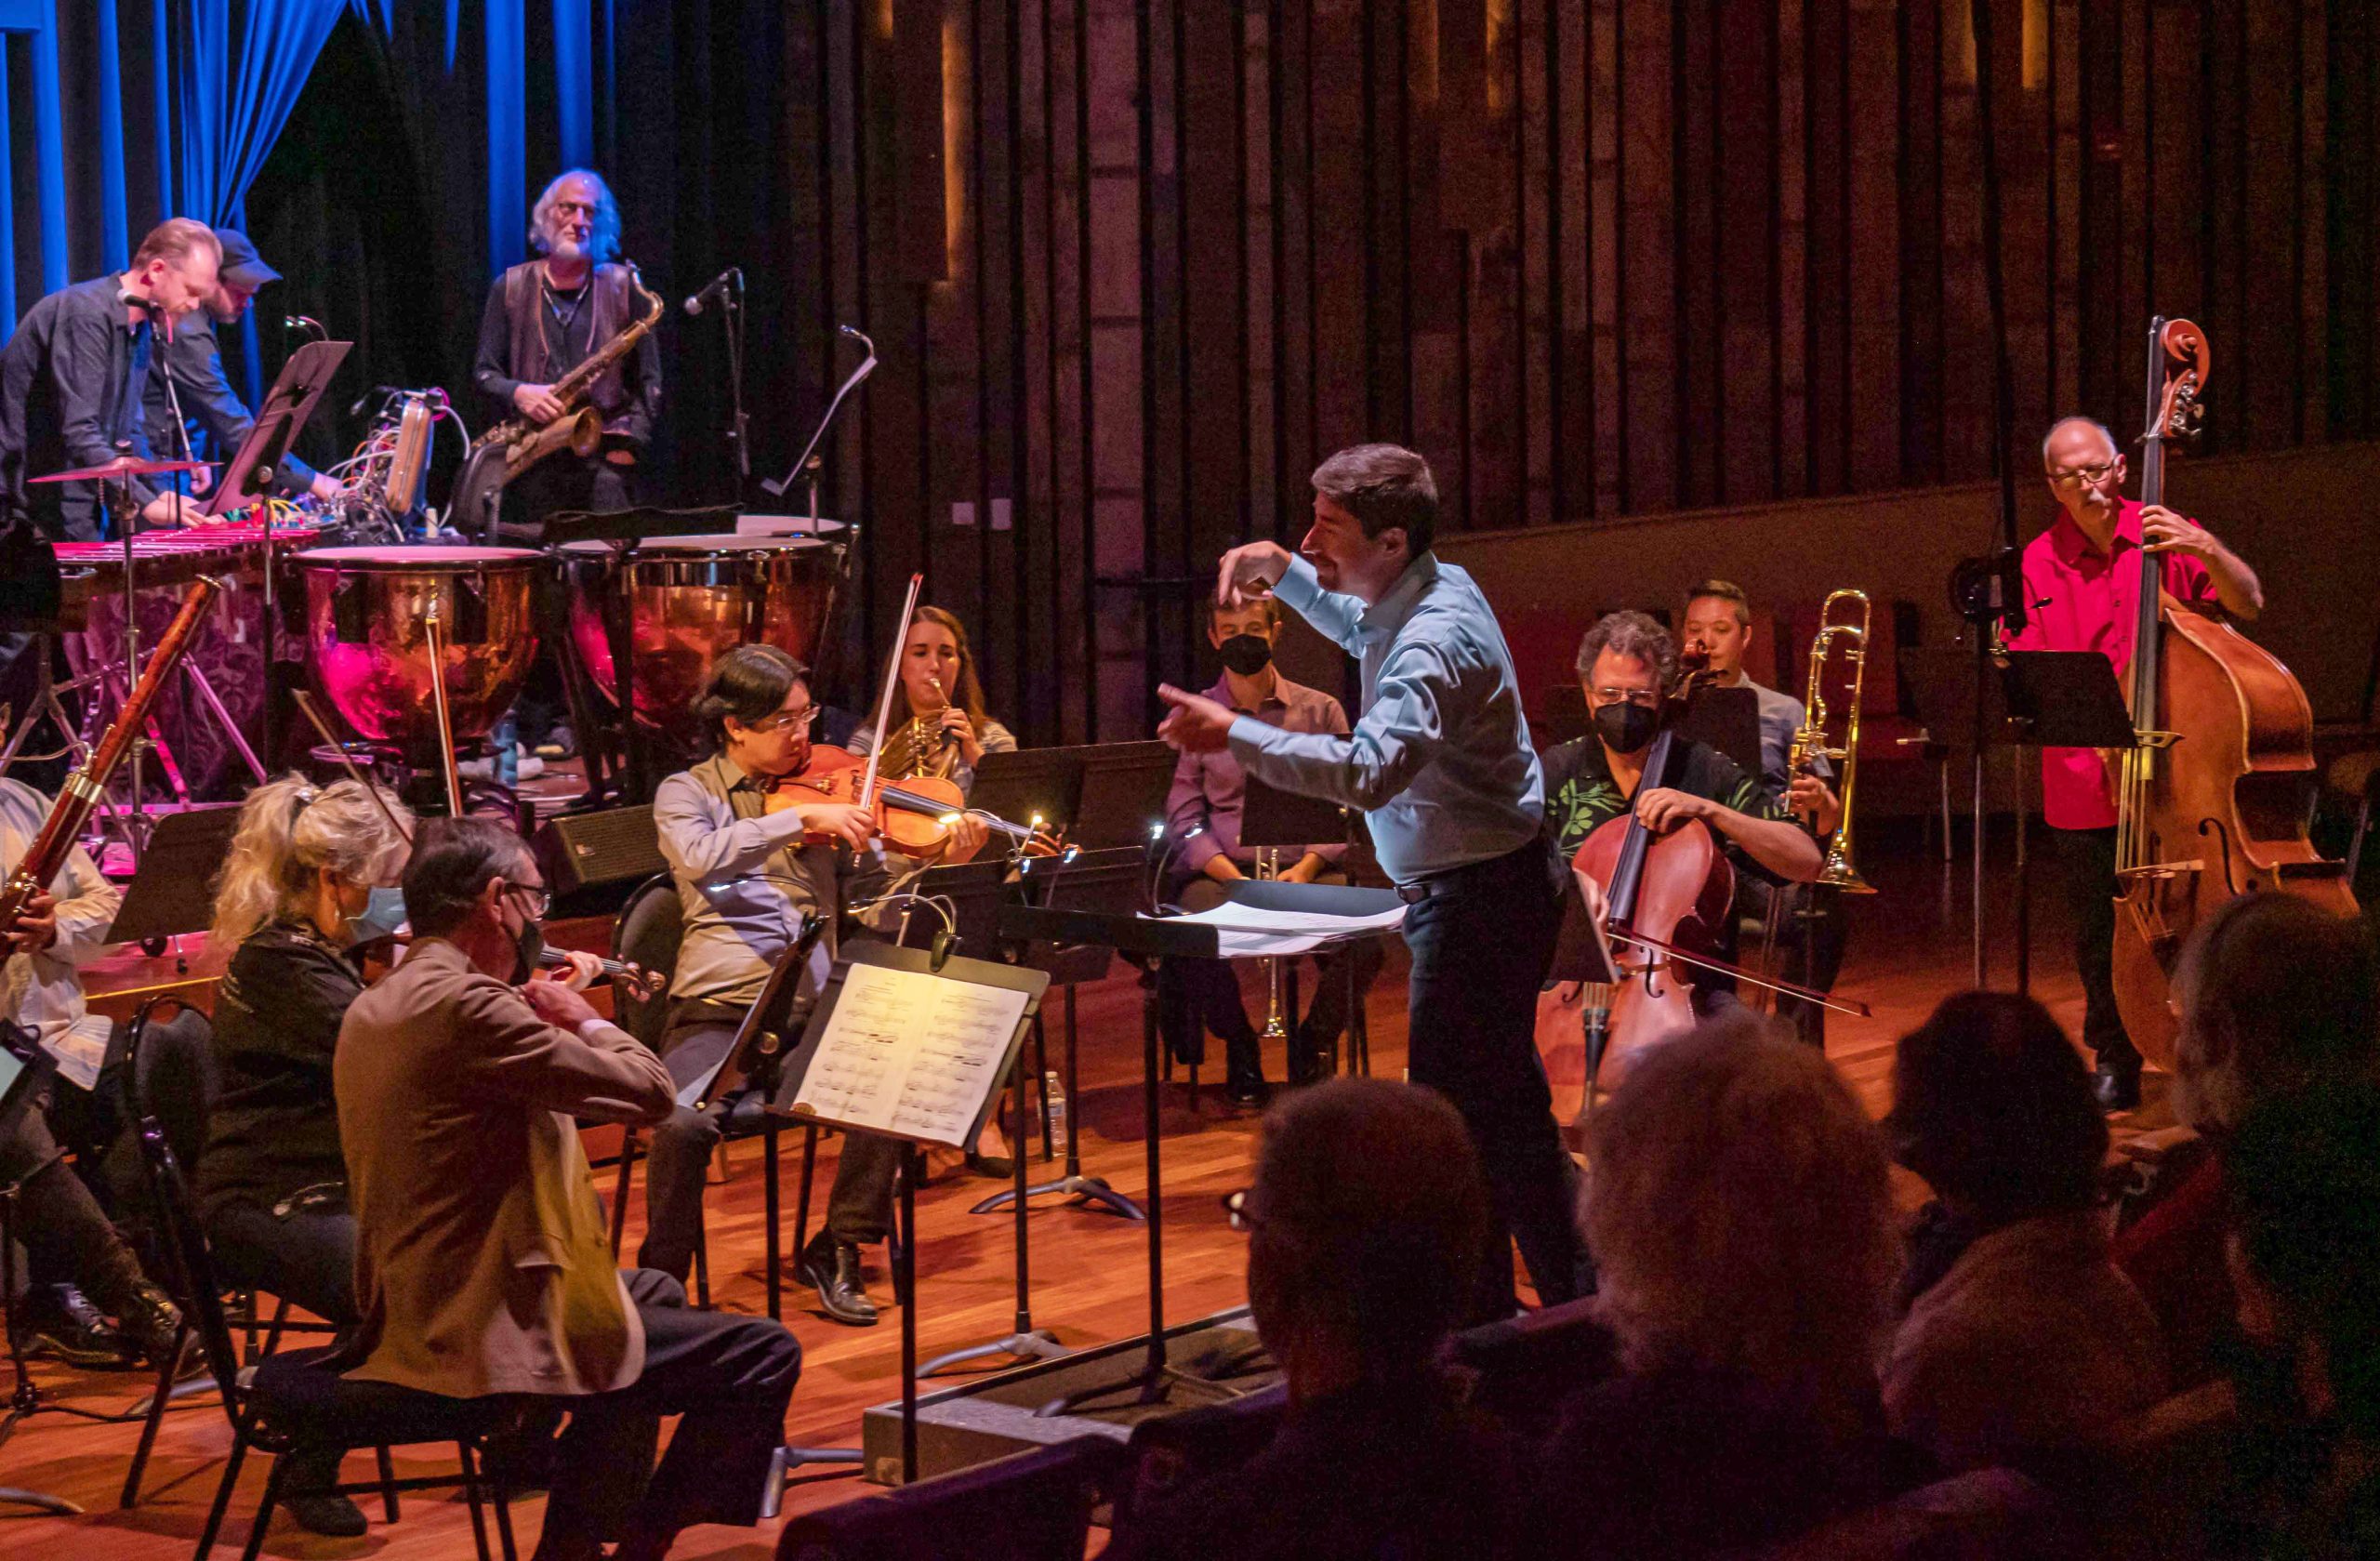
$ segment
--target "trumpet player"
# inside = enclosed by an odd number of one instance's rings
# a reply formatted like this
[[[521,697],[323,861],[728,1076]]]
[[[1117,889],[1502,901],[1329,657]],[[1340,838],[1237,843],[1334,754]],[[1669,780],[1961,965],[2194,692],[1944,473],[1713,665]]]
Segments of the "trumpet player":
[[[1239,845],[1247,774],[1236,757],[1227,751],[1181,753],[1166,809],[1172,874],[1163,890],[1169,898],[1196,910],[1220,904],[1225,885],[1252,874],[1255,855]],[[1268,595],[1234,607],[1207,602],[1208,638],[1225,668],[1208,696],[1258,721],[1292,732],[1346,734],[1350,726],[1341,703],[1327,693],[1294,682],[1279,672],[1271,659],[1280,626],[1280,606]],[[1261,1107],[1267,1096],[1259,1033],[1250,1023],[1231,965],[1222,960],[1168,959],[1160,968],[1159,1012],[1173,1055],[1192,1063],[1202,1058],[1205,1030],[1226,1042],[1226,1093],[1235,1105]],[[1345,959],[1354,959],[1357,990],[1367,991],[1382,959],[1373,942],[1360,941],[1342,950],[1318,951],[1315,995],[1305,1018],[1289,1032],[1286,1070],[1292,1083],[1312,1081],[1347,1018]],[[1281,854],[1280,880],[1312,882],[1339,871],[1344,845],[1319,843]]]
[[[598,173],[577,168],[554,179],[534,205],[529,239],[539,257],[507,270],[491,289],[482,324],[472,377],[499,417],[522,417],[541,425],[552,422],[566,410],[554,394],[554,383],[628,327],[641,312],[630,271],[618,263],[621,216],[611,191]],[[534,523],[555,509],[602,510],[628,507],[638,456],[651,438],[662,391],[657,345],[648,333],[635,350],[596,381],[588,401],[602,415],[604,438],[595,453],[583,456],[562,450],[510,483],[498,533],[507,543],[534,541]]]
[[[1682,646],[1707,658],[1706,687],[1750,687],[1757,698],[1762,747],[1762,784],[1770,796],[1823,840],[1832,835],[1842,819],[1842,803],[1831,785],[1831,767],[1823,756],[1814,756],[1796,772],[1791,759],[1794,736],[1807,717],[1804,703],[1791,694],[1756,683],[1742,668],[1752,614],[1747,591],[1734,582],[1713,578],[1698,583],[1689,589],[1683,622]],[[1739,909],[1777,923],[1777,945],[1783,954],[1782,978],[1822,991],[1831,991],[1844,952],[1844,920],[1837,890],[1821,882],[1788,889],[1772,897],[1748,879],[1739,879]],[[1776,1012],[1792,1022],[1801,1039],[1822,1049],[1825,1009],[1805,999],[1779,994]]]

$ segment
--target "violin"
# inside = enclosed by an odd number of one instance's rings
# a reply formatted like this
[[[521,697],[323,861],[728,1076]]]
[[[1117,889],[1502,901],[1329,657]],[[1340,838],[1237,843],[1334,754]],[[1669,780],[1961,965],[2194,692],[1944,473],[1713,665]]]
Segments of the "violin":
[[[648,1003],[667,994],[668,978],[634,962],[597,956],[598,971],[632,999]],[[401,946],[409,946],[416,937],[412,933],[401,931],[376,936],[356,946],[359,953],[376,959]],[[538,961],[540,969],[562,971],[575,967],[570,953],[553,946],[541,946]]]
[[[954,825],[963,816],[975,819],[1017,843],[1016,850],[1027,855],[1055,854],[1064,849],[1060,835],[1038,827],[1019,825],[985,810],[970,808],[955,781],[930,774],[878,784],[873,790],[873,828],[885,844],[907,856],[931,862],[947,851]],[[801,771],[775,779],[766,797],[763,812],[775,813],[809,802],[828,801],[862,806],[868,761],[840,747],[818,745]],[[831,843],[838,836],[813,831],[804,836],[804,844]]]
[[[2313,769],[2310,702],[2286,666],[2226,622],[2187,608],[2162,589],[2162,555],[2138,549],[2141,575],[2128,691],[2137,746],[2123,752],[2118,787],[2117,925],[2112,954],[2115,997],[2128,1037],[2149,1060],[2170,1070],[2177,1025],[2170,1000],[2169,973],[2180,947],[2198,919],[2237,894],[2270,888],[2303,897],[2345,919],[2359,913],[2342,863],[2320,856],[2308,839],[2303,788]],[[2141,470],[2143,505],[2162,505],[2166,444],[2197,430],[2211,356],[2204,334],[2189,320],[2160,318],[2151,323]]]

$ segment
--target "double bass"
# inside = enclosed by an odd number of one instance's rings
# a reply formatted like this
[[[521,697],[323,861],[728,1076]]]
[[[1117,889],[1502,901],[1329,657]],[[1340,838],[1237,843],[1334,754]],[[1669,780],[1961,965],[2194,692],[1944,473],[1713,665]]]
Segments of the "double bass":
[[[2310,702],[2286,666],[2224,621],[2189,609],[2162,589],[2162,555],[2143,549],[2128,692],[2137,744],[2123,753],[2118,779],[2117,918],[2112,960],[2116,1001],[2128,1036],[2148,1060],[2170,1069],[2177,1024],[2169,1004],[2169,976],[2178,951],[2199,919],[2238,894],[2267,889],[2294,893],[2345,918],[2358,911],[2341,863],[2321,857],[2307,840],[2306,799],[2313,769]],[[2166,444],[2195,430],[2212,358],[2204,334],[2189,320],[2158,317],[2150,325],[2141,470],[2141,503],[2162,504]]]

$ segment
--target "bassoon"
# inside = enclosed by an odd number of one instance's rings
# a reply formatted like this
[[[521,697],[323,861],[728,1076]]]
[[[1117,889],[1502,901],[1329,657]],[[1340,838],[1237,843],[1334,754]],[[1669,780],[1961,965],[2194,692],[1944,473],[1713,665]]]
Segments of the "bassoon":
[[[157,644],[120,708],[83,765],[68,776],[42,828],[0,890],[0,940],[14,933],[31,902],[46,890],[65,865],[92,812],[104,800],[106,785],[147,721],[149,709],[186,653],[191,639],[221,586],[214,578],[202,576],[192,585],[177,615]]]

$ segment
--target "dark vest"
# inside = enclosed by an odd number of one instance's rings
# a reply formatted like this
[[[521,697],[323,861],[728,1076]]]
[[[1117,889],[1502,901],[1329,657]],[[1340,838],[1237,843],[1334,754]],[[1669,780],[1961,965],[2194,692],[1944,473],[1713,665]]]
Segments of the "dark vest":
[[[542,326],[541,261],[529,261],[509,268],[501,281],[510,326],[511,377],[527,383],[545,384],[559,380],[566,370],[552,365]],[[594,311],[589,351],[599,351],[640,315],[639,303],[627,268],[616,263],[596,267],[587,306]],[[607,432],[619,432],[630,402],[616,361],[595,380],[587,402],[603,415]]]

